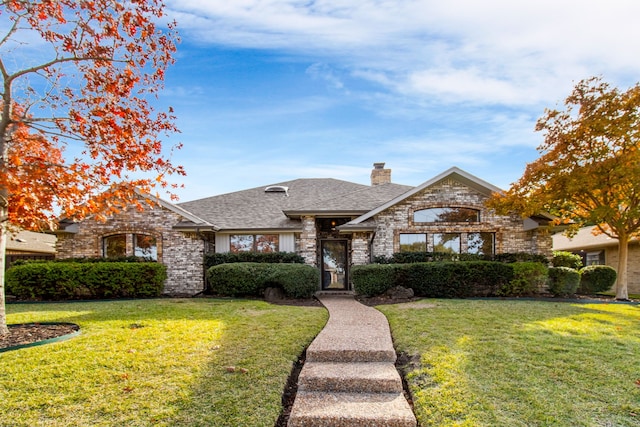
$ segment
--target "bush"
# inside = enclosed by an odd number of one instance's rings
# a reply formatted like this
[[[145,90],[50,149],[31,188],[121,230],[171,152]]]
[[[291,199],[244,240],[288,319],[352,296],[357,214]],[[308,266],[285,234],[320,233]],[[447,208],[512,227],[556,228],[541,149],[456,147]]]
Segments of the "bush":
[[[291,264],[279,264],[240,262],[216,265],[207,269],[207,275],[211,291],[215,294],[225,296],[262,296],[266,287],[281,287],[286,295],[293,298],[309,298],[317,291],[320,280],[318,269],[309,265]]]
[[[549,261],[545,256],[538,254],[531,254],[522,252],[518,253],[507,253],[491,255],[465,254],[430,252],[402,252],[394,253],[391,257],[383,256],[378,256],[374,257],[374,263],[383,264],[402,264],[424,262],[470,261],[493,261],[505,263],[524,262],[537,262],[547,265]]]
[[[476,261],[466,263],[469,271],[467,279],[473,296],[490,296],[497,295],[498,291],[508,285],[513,279],[514,275],[514,271],[511,264],[507,264],[498,262]]]
[[[578,270],[583,266],[583,262],[581,256],[570,252],[558,251],[554,251],[553,254],[552,263],[553,267],[566,267]]]
[[[504,285],[498,290],[497,294],[501,296],[519,296],[535,294],[547,283],[548,275],[548,267],[542,263],[536,262],[515,262],[511,264],[513,271],[513,278],[509,283]]]
[[[234,253],[229,252],[225,253],[220,253],[206,254],[204,260],[205,268],[207,269],[214,266],[226,263],[239,263],[243,262],[264,263],[293,263],[304,264],[304,258],[295,253],[289,252],[274,252],[268,253],[242,252]]]
[[[604,292],[610,290],[616,281],[617,275],[616,270],[610,266],[602,265],[594,265],[590,266],[586,266],[580,270],[581,276],[580,284],[578,292],[582,294],[592,294],[600,292]]]
[[[403,269],[399,279],[402,286],[408,287],[412,288],[417,296],[436,298],[462,298],[470,296],[474,293],[469,289],[468,282],[469,269],[466,263],[454,262],[445,262],[441,263],[419,263],[409,264]]]
[[[370,264],[368,265],[357,265],[352,267],[351,272],[351,280],[353,284],[354,290],[357,294],[368,296],[374,296],[381,295],[396,285],[398,273],[401,267],[396,265],[382,264]]]
[[[7,293],[22,299],[50,300],[113,298],[122,298],[153,297],[161,295],[166,277],[166,267],[162,264],[151,262],[137,262],[133,263],[125,262],[50,262],[27,263],[15,266],[7,270],[6,275]]]
[[[577,270],[567,267],[559,266],[561,267],[550,267],[548,273],[548,281],[547,281],[549,292],[556,296],[564,296],[574,294],[578,288],[580,281],[580,274]]]

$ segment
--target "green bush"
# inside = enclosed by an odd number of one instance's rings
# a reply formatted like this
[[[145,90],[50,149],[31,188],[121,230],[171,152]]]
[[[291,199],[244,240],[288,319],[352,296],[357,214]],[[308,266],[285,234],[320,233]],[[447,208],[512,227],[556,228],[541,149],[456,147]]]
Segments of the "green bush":
[[[239,263],[243,262],[266,263],[294,263],[303,264],[305,259],[296,253],[288,252],[274,252],[268,253],[242,252],[234,253],[228,252],[226,253],[218,253],[206,254],[204,260],[205,268],[207,269],[214,266],[226,263]]]
[[[548,273],[548,281],[547,281],[549,292],[556,296],[565,296],[574,294],[578,288],[580,281],[580,274],[577,270],[567,267],[562,266],[558,267],[550,267]]]
[[[374,257],[374,263],[383,264],[401,264],[425,262],[469,261],[493,261],[505,263],[524,262],[538,262],[546,265],[549,261],[545,256],[538,254],[531,254],[522,252],[518,253],[507,253],[491,255],[465,254],[430,252],[398,252],[389,257],[385,256],[378,256]]]
[[[582,294],[592,294],[600,292],[605,292],[611,289],[615,282],[617,277],[617,274],[615,269],[609,266],[603,265],[593,265],[591,266],[586,266],[580,270],[581,276],[580,284],[578,292]]]
[[[560,251],[554,251],[553,254],[552,263],[553,267],[566,267],[578,270],[583,266],[583,262],[581,256],[570,252]]]
[[[162,264],[151,262],[67,262],[46,262],[30,263],[14,266],[6,271],[6,292],[21,299],[50,300],[83,299],[134,297],[150,297],[159,296],[162,292],[166,275],[166,267]]]
[[[375,296],[383,294],[389,289],[395,286],[397,279],[398,271],[402,268],[397,265],[381,264],[371,264],[367,265],[359,265],[353,266],[350,272],[354,290],[357,294],[368,296]]]
[[[513,270],[513,278],[509,283],[504,285],[498,290],[497,294],[501,296],[520,296],[538,293],[543,286],[547,283],[548,275],[548,267],[544,264],[537,262],[515,262],[510,264]]]
[[[499,262],[476,261],[466,262],[469,271],[467,278],[473,296],[493,296],[498,294],[498,291],[506,286],[513,280],[514,272],[512,265]]]
[[[440,263],[421,263],[407,264],[400,276],[400,281],[403,286],[412,288],[416,296],[420,296],[434,298],[462,298],[472,296],[473,293],[469,286],[468,277],[470,273],[466,263],[456,262],[444,262]]]
[[[318,269],[309,265],[299,264],[280,264],[260,263],[240,262],[222,264],[211,267],[206,271],[211,291],[215,294],[225,296],[262,296],[266,287],[281,287],[286,295],[293,298],[309,298],[317,291],[320,280]]]

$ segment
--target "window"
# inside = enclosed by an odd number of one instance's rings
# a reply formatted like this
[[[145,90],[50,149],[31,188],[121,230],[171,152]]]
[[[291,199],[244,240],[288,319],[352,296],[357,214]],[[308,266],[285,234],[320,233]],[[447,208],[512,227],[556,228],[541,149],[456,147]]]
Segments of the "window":
[[[157,261],[158,254],[156,238],[150,235],[142,234],[118,234],[109,236],[103,237],[103,256],[108,258],[115,257],[135,256]],[[127,240],[130,239],[131,244],[130,248],[133,248],[133,253],[127,251]]]
[[[605,265],[604,251],[600,251],[596,252],[589,252],[586,254],[585,265],[589,266],[590,265]]]
[[[467,238],[467,252],[471,254],[486,255],[493,255],[495,251],[495,237],[494,233],[482,232],[476,232],[474,233],[468,233]]]
[[[108,258],[115,257],[122,257],[126,256],[126,234],[119,234],[106,237],[103,240],[103,256]]]
[[[279,235],[230,235],[230,250],[232,253],[245,252],[257,252],[264,253],[277,252],[279,247]]]
[[[460,233],[437,233],[433,234],[434,246],[434,252],[453,253],[460,253],[461,249],[461,237]]]
[[[400,252],[427,252],[427,234],[411,234],[407,233],[399,235],[400,245]]]
[[[449,222],[466,223],[480,222],[480,211],[475,209],[456,207],[444,207],[442,208],[431,208],[420,210],[414,212],[414,222],[419,223]]]

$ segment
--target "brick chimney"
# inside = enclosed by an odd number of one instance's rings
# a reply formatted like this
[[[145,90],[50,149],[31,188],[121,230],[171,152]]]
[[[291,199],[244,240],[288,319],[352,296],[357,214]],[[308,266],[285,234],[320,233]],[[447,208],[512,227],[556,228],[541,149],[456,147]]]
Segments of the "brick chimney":
[[[374,167],[371,173],[371,186],[386,184],[391,183],[391,169],[384,169],[385,163],[374,163],[373,165]]]

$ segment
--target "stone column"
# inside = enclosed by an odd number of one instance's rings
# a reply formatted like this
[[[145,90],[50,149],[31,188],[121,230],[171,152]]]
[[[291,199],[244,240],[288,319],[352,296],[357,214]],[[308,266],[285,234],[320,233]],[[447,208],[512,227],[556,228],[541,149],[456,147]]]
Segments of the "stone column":
[[[301,217],[303,230],[300,236],[299,254],[304,258],[306,264],[314,266],[317,266],[317,232],[316,228],[315,217],[311,216],[305,216]]]

